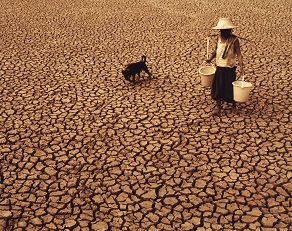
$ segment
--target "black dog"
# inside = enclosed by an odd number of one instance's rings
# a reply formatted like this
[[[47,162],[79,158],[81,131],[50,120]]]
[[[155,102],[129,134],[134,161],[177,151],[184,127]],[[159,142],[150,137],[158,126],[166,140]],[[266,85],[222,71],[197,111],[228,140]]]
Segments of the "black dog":
[[[137,81],[136,80],[135,77],[137,73],[138,75],[138,79],[140,79],[140,74],[143,70],[144,71],[148,74],[149,78],[151,78],[151,75],[146,65],[146,57],[144,54],[142,57],[142,60],[139,62],[128,64],[125,69],[125,70],[122,71],[122,73],[124,76],[126,80],[133,82]],[[132,76],[132,80],[131,78]]]

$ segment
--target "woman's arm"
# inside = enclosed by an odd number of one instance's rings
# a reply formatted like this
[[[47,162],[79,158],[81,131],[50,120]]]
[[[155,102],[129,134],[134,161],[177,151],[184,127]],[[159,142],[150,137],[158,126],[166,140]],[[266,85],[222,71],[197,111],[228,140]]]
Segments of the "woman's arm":
[[[216,50],[214,51],[213,52],[210,57],[210,58],[205,61],[208,63],[210,63],[212,60],[213,59],[216,57]]]

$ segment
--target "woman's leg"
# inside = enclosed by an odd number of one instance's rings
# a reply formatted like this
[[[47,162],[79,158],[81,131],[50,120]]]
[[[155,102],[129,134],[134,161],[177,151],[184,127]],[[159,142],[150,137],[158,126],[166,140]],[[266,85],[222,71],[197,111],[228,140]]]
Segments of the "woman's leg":
[[[232,112],[235,113],[236,113],[236,102],[234,102],[236,101],[232,102]]]
[[[215,116],[220,116],[221,114],[221,99],[217,99],[219,100],[216,100],[216,105],[217,109],[214,111],[212,115]]]

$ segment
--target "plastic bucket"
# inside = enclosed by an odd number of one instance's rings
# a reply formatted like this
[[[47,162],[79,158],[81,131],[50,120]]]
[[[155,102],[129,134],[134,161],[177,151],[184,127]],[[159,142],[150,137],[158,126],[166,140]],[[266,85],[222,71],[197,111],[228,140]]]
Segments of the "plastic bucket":
[[[233,89],[234,101],[239,102],[247,102],[248,100],[251,88],[253,85],[251,83],[243,81],[234,81],[233,83],[232,81],[233,87]]]
[[[203,66],[199,68],[199,74],[201,78],[201,84],[206,87],[211,87],[212,85],[213,80],[216,69],[214,66]]]

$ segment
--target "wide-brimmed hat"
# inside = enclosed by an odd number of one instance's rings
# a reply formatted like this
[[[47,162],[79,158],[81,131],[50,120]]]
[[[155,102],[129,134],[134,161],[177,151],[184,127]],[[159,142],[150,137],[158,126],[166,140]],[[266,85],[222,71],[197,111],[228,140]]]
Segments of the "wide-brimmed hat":
[[[219,20],[217,26],[216,26],[211,29],[219,29],[217,30],[226,29],[232,29],[236,27],[229,18],[219,18]]]

